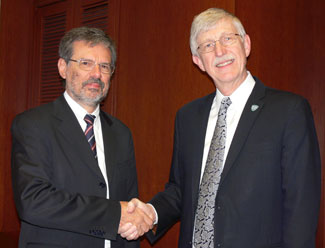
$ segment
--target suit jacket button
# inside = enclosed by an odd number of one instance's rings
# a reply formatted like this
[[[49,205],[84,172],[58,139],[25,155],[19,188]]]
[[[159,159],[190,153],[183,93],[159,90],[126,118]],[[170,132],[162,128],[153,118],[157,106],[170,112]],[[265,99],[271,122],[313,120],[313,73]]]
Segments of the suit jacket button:
[[[99,185],[101,188],[105,188],[106,186],[106,184],[102,182],[100,182]]]

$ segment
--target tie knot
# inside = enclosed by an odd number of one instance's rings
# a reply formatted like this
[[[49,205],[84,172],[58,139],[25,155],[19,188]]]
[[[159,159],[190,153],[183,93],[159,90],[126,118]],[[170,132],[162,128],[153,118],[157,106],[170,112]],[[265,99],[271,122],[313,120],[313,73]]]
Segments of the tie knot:
[[[230,97],[224,97],[221,102],[221,107],[219,108],[226,109],[232,104],[231,98],[230,100]]]
[[[85,122],[88,124],[93,125],[94,121],[96,117],[96,116],[88,114],[86,114],[84,118]]]

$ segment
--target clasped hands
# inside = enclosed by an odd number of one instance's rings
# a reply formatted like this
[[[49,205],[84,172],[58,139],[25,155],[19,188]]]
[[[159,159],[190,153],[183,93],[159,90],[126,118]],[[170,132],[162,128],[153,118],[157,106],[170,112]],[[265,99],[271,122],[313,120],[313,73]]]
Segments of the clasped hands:
[[[151,229],[152,229],[156,218],[154,209],[151,205],[144,203],[139,200],[135,198],[128,202],[120,202],[121,206],[121,217],[118,232],[122,237],[128,240],[134,240],[138,238]]]

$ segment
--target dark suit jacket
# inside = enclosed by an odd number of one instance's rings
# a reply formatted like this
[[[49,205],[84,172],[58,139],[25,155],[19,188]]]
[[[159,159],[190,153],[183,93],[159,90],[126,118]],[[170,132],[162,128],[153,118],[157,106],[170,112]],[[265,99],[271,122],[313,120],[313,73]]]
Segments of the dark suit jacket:
[[[314,248],[320,200],[320,154],[311,111],[308,102],[301,97],[293,94],[265,87],[259,80],[255,78],[256,84],[247,102],[242,114],[226,159],[216,200],[215,225],[215,247],[232,248],[266,248],[270,247],[293,248]],[[176,115],[173,158],[169,181],[164,191],[156,195],[151,202],[157,211],[159,220],[155,237],[151,237],[152,241],[156,240],[173,224],[180,219],[181,223],[179,242],[179,247],[186,248],[191,248],[195,214],[197,203],[202,159],[205,136],[210,109],[215,93],[192,102],[183,107]],[[258,109],[252,111],[252,105],[257,105]]]
[[[121,213],[119,201],[127,201],[138,195],[133,143],[132,137],[128,128],[118,120],[104,112],[100,112],[103,135],[110,199],[106,199],[106,184],[101,172],[83,132],[73,112],[62,95],[56,101],[22,113],[15,118],[12,125],[12,135],[13,139],[12,152],[12,176],[14,197],[18,214],[21,220],[21,229],[19,243],[19,247],[43,247],[104,248],[104,239],[112,240],[112,247],[139,247],[139,242],[129,242],[121,238],[117,233]]]

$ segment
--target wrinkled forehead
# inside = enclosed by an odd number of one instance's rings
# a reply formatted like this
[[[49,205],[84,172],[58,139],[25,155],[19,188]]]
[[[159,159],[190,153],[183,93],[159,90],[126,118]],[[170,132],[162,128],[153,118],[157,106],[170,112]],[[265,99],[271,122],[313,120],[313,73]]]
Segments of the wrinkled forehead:
[[[108,61],[108,63],[111,59],[111,54],[110,50],[105,44],[100,42],[98,43],[89,42],[85,41],[74,41],[73,44],[72,56],[76,56],[79,58],[86,58],[93,59],[99,57],[103,60]]]
[[[81,50],[85,50],[96,47],[100,47],[99,46],[108,50],[109,52],[109,47],[108,47],[102,42],[98,42],[82,40],[77,40],[72,43],[72,53],[74,53]]]
[[[231,18],[223,18],[213,23],[211,23],[201,30],[198,34],[196,38],[197,43],[198,42],[202,40],[205,37],[209,35],[217,36],[212,38],[217,38],[222,35],[225,34],[234,33],[238,33],[238,31]]]
[[[201,31],[202,32],[208,31],[212,29],[229,29],[233,31],[235,31],[237,30],[235,25],[233,19],[229,17],[225,17],[218,20],[207,24]]]

